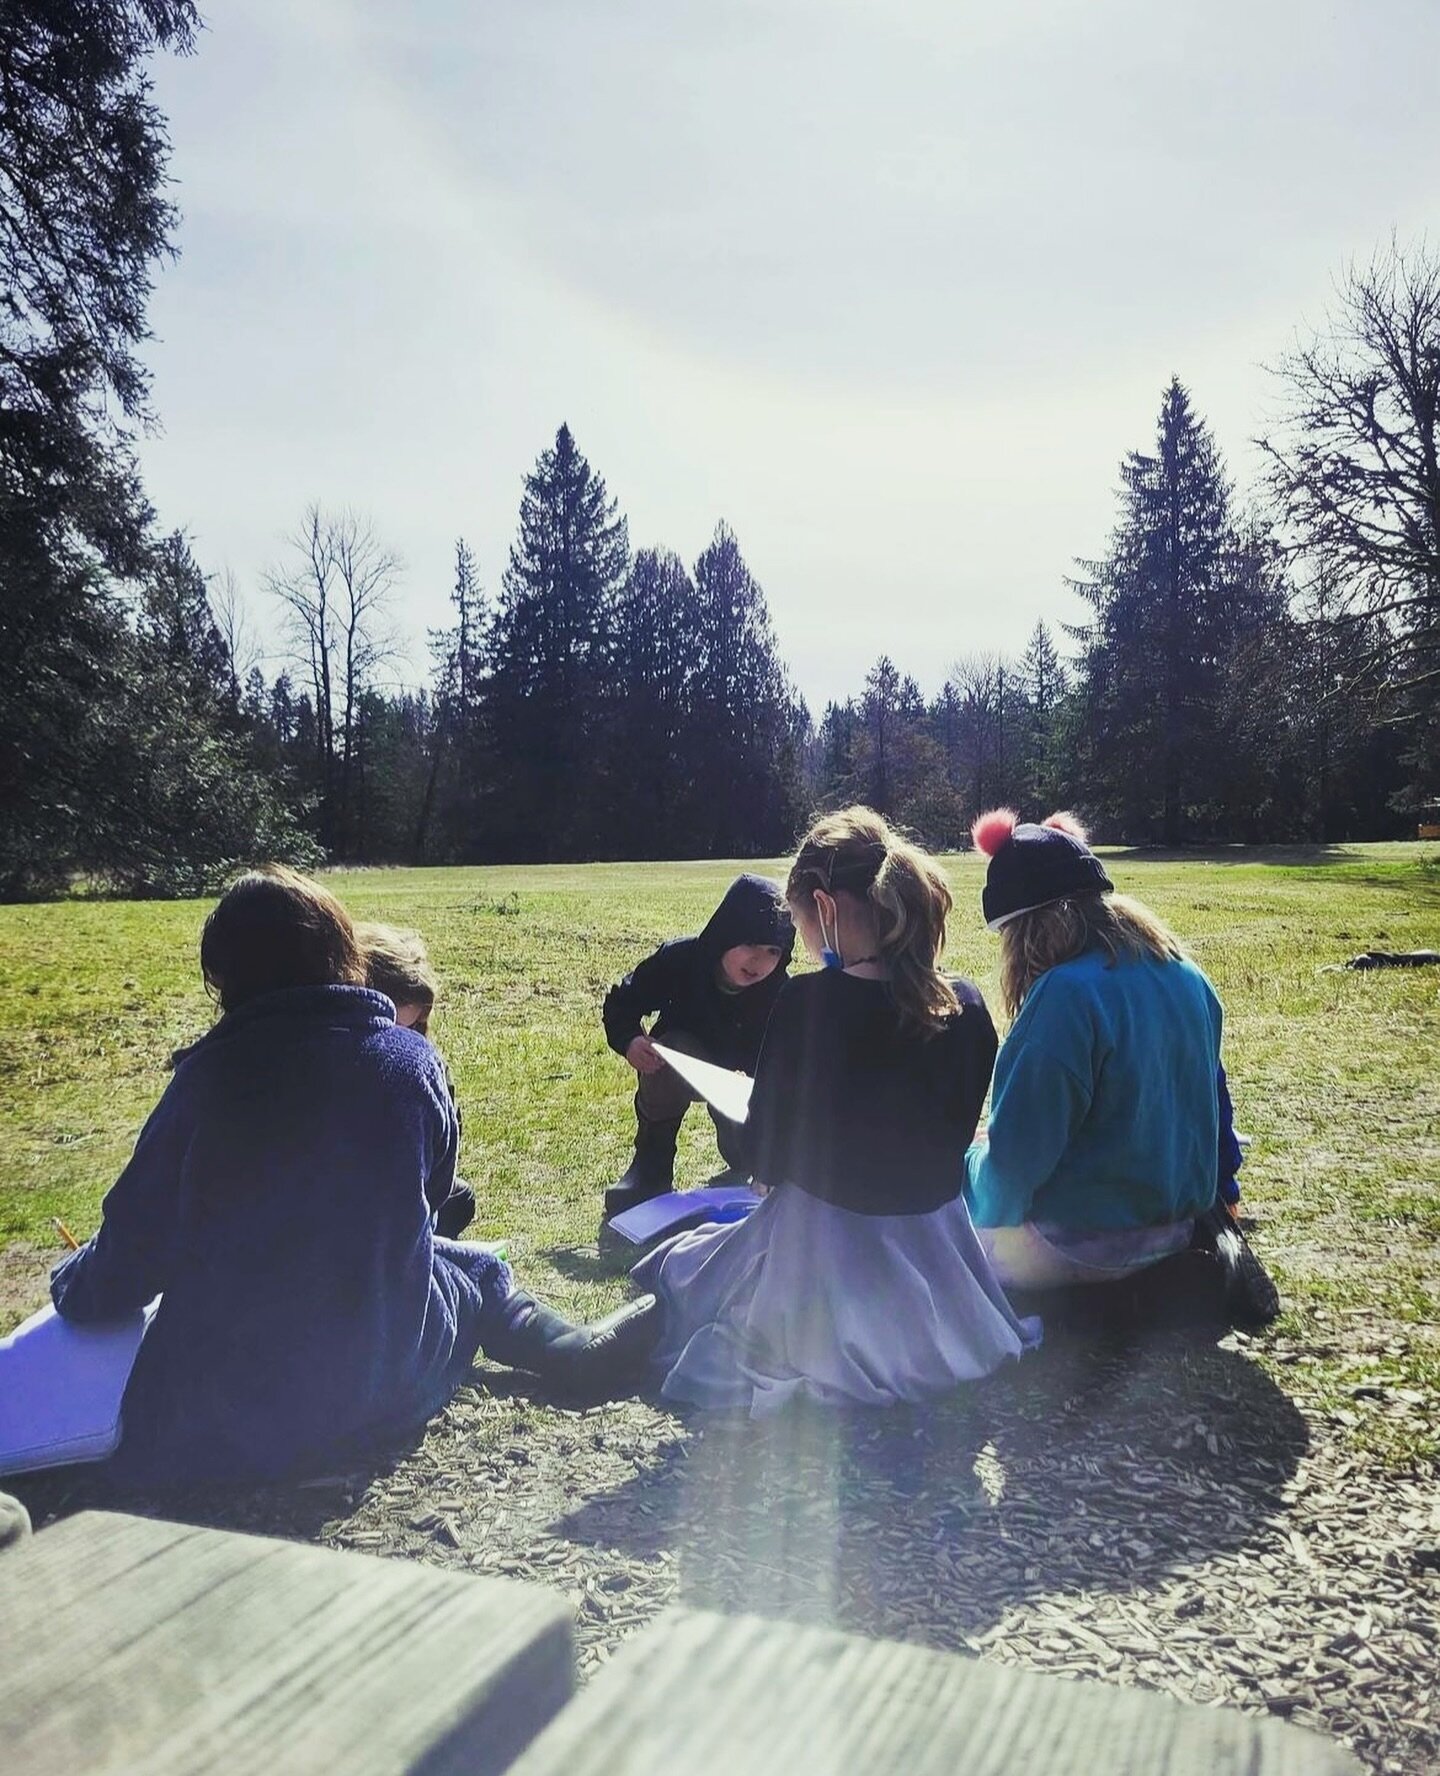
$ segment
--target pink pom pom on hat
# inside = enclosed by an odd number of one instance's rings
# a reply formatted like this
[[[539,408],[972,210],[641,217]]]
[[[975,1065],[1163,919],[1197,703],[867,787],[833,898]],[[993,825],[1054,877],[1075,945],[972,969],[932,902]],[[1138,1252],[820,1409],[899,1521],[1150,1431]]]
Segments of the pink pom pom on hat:
[[[997,808],[981,815],[972,823],[971,836],[975,848],[988,858],[993,858],[1003,845],[1010,840],[1019,822],[1019,817],[1013,810],[1006,808]]]
[[[1113,892],[1113,884],[1100,861],[1088,847],[1085,829],[1073,815],[1061,811],[1040,824],[1021,823],[1012,809],[996,809],[981,815],[971,827],[976,848],[990,859],[982,900],[983,915],[989,929],[997,930],[1021,915],[1068,898]]]

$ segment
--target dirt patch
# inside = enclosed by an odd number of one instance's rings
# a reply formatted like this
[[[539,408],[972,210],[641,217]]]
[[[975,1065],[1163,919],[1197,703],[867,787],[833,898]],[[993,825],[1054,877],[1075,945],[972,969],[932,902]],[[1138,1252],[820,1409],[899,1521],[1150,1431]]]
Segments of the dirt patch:
[[[479,1370],[417,1448],[384,1467],[297,1490],[159,1499],[106,1497],[91,1478],[56,1476],[17,1487],[37,1519],[102,1502],[552,1585],[572,1600],[585,1673],[670,1601],[820,1623],[1287,1717],[1348,1742],[1374,1771],[1418,1774],[1440,1755],[1435,1688],[1440,1638],[1440,1503],[1430,1474],[1398,1474],[1348,1450],[1332,1417],[1306,1412],[1260,1368],[1248,1340],[1177,1333],[1058,1339],[1039,1356],[933,1410],[878,1413],[793,1412],[767,1424],[679,1415],[649,1401],[626,1401],[584,1412],[566,1411],[500,1373]]]
[[[28,1241],[18,1240],[0,1250],[0,1335],[10,1329],[49,1301],[48,1272],[61,1254],[52,1248],[47,1248]]]

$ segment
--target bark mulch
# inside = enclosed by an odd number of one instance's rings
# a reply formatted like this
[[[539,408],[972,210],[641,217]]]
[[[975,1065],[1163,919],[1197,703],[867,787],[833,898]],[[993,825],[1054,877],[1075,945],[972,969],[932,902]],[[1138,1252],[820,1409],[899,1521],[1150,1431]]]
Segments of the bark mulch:
[[[620,1641],[672,1600],[820,1623],[1286,1717],[1344,1740],[1376,1772],[1426,1772],[1440,1760],[1440,1494],[1430,1473],[1398,1473],[1347,1449],[1344,1424],[1303,1411],[1254,1361],[1246,1339],[1175,1332],[1073,1336],[937,1409],[861,1414],[798,1410],[766,1423],[683,1416],[645,1400],[570,1411],[497,1372],[479,1370],[417,1448],[384,1467],[296,1490],[141,1500],[101,1496],[94,1480],[50,1476],[18,1488],[37,1518],[102,1502],[552,1585],[574,1601],[583,1671],[596,1670]]]

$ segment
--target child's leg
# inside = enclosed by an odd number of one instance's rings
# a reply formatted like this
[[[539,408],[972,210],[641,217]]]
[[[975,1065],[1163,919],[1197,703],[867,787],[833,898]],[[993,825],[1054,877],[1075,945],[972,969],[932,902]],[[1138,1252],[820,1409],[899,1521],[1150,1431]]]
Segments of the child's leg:
[[[476,1200],[473,1188],[457,1177],[449,1194],[436,1211],[434,1217],[434,1231],[440,1236],[451,1239],[458,1239],[460,1235],[473,1221],[476,1211]]]
[[[605,1192],[603,1217],[604,1221],[672,1188],[678,1134],[685,1112],[698,1094],[671,1068],[667,1065],[654,1073],[638,1075],[634,1105],[637,1125],[633,1158],[624,1175]],[[684,1034],[666,1032],[664,1042],[688,1053],[698,1052],[700,1046]]]

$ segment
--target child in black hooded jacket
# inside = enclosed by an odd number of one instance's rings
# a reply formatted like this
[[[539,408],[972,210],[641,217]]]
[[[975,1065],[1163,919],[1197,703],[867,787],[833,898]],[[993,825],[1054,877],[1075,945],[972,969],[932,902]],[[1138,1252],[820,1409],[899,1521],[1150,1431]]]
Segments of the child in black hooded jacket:
[[[608,1044],[637,1072],[635,1153],[629,1169],[605,1194],[604,1220],[672,1188],[678,1130],[695,1093],[657,1054],[650,1038],[728,1069],[753,1073],[772,1007],[786,979],[794,941],[793,926],[777,882],[748,873],[736,878],[699,935],[668,940],[608,991],[601,1011]],[[749,1175],[745,1129],[711,1112],[721,1156],[732,1171]],[[642,1019],[658,1013],[647,1035]]]

